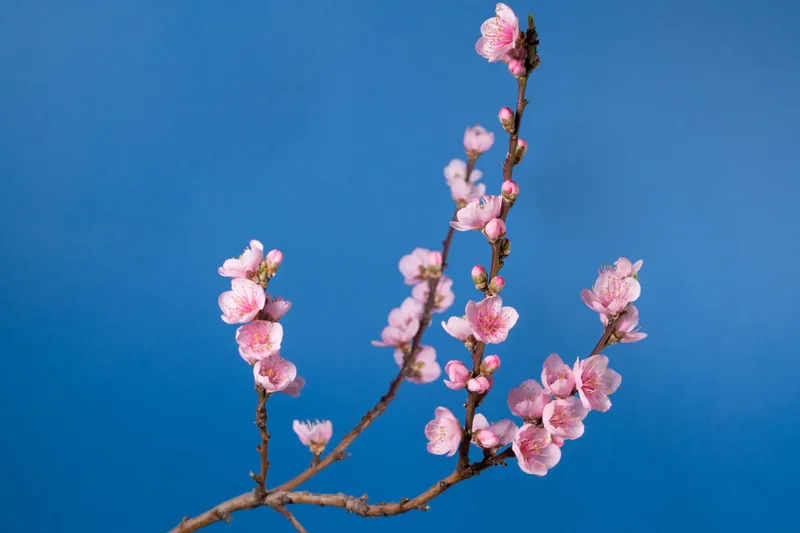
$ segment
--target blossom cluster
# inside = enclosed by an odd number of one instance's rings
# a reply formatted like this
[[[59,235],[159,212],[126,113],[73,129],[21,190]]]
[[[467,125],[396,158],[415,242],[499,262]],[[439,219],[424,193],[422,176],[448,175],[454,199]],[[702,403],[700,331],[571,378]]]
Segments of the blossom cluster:
[[[507,404],[511,414],[522,419],[520,427],[509,418],[490,424],[482,414],[475,414],[469,437],[472,443],[494,454],[499,448],[510,444],[520,467],[526,473],[542,476],[560,461],[563,442],[581,437],[585,430],[583,422],[590,410],[605,412],[611,408],[609,395],[615,392],[621,383],[621,375],[608,367],[608,358],[602,354],[594,354],[585,359],[578,358],[572,366],[565,364],[557,353],[553,353],[544,362],[541,374],[541,384],[534,379],[526,380],[507,394]],[[594,289],[582,291],[582,297],[588,306],[599,313],[604,327],[614,326],[605,346],[618,342],[633,342],[647,336],[635,329],[638,323],[638,310],[630,303],[641,295],[638,276],[642,261],[633,264],[623,256],[612,266],[602,268]],[[468,302],[465,317],[451,317],[442,327],[473,351],[478,342],[494,344],[504,341],[510,328],[516,323],[518,313],[512,308],[503,306],[499,296],[491,296],[478,303]],[[444,385],[453,390],[466,388],[470,392],[486,396],[493,385],[492,375],[501,365],[497,354],[484,357],[478,372],[470,371],[463,362],[455,360],[446,363]],[[435,418],[425,426],[428,452],[439,455],[455,455],[465,434],[457,417],[448,408],[440,407],[435,410]],[[473,271],[473,279],[480,278],[480,272]]]

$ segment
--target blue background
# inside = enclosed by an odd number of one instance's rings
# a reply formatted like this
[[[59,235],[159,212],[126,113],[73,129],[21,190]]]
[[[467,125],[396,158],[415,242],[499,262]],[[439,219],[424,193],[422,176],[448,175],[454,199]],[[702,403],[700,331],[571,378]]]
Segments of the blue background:
[[[481,122],[503,139],[479,162],[491,191],[497,192],[505,139],[495,117],[500,106],[513,104],[515,84],[502,65],[488,64],[472,51],[482,21],[494,13],[490,1],[384,2],[173,2],[5,2],[0,19],[0,219],[2,225],[0,333],[0,531],[158,532],[252,486],[247,474],[258,467],[251,372],[235,352],[234,327],[220,322],[216,296],[229,286],[215,269],[256,237],[287,257],[271,289],[295,304],[285,319],[284,355],[296,363],[309,384],[298,400],[282,396],[269,403],[274,482],[286,480],[306,466],[311,456],[291,432],[292,418],[331,418],[339,437],[380,397],[397,368],[388,349],[372,348],[390,310],[408,294],[395,264],[415,246],[436,247],[446,233],[451,204],[441,169],[461,152],[464,127]],[[505,300],[522,314],[507,343],[497,347],[504,364],[483,410],[491,420],[508,416],[504,394],[526,378],[538,378],[542,361],[553,351],[571,361],[588,353],[601,333],[600,322],[580,301],[579,290],[592,285],[598,265],[621,256],[645,260],[639,306],[648,340],[606,350],[623,379],[610,413],[589,415],[585,437],[564,447],[563,461],[544,479],[525,475],[513,464],[457,486],[433,503],[430,512],[369,521],[337,509],[293,508],[310,532],[521,528],[545,531],[796,531],[800,432],[797,296],[798,162],[800,11],[796,2],[596,1],[512,3],[522,18],[533,8],[542,38],[542,67],[532,76],[523,130],[532,150],[514,175],[523,191],[508,221],[513,250],[507,263]],[[439,384],[405,385],[391,409],[350,448],[353,455],[306,484],[307,489],[369,494],[373,502],[412,496],[451,471],[455,460],[427,454],[422,429],[439,404],[458,410],[462,397]],[[473,263],[488,262],[489,250],[478,234],[458,234],[451,259],[457,302],[445,319],[477,295],[467,277]],[[213,532],[292,531],[289,523],[269,509],[235,514],[233,525],[213,525]],[[436,324],[426,337],[443,362],[465,354]]]

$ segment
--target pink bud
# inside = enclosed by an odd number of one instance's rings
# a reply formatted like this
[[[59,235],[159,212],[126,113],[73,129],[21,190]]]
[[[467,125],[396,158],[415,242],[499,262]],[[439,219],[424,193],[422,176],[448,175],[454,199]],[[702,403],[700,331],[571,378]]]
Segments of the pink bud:
[[[471,275],[474,281],[476,278],[481,279],[481,278],[485,279],[487,276],[487,272],[483,266],[479,265],[476,265],[472,268]]]
[[[473,438],[478,444],[481,448],[489,449],[493,448],[499,445],[499,440],[497,436],[489,429],[482,429],[474,433]]]
[[[445,385],[452,390],[460,389],[465,387],[470,376],[470,371],[461,361],[455,360],[450,360],[445,366],[445,372],[448,376],[449,380],[444,380]]]
[[[506,233],[506,228],[505,224],[502,219],[498,218],[494,218],[488,222],[484,230],[485,234],[491,242],[495,241]]]
[[[501,189],[503,197],[511,201],[515,200],[520,190],[518,184],[512,180],[508,180],[503,182]]]
[[[489,355],[484,358],[481,364],[480,370],[482,373],[491,374],[500,367],[500,360],[499,356],[495,355]]]
[[[513,74],[516,77],[522,77],[526,75],[526,69],[523,61],[516,59],[510,59],[508,63],[508,68],[509,72]]]
[[[489,291],[494,294],[500,293],[504,287],[505,283],[504,279],[500,276],[495,276],[491,281],[489,285]]]
[[[503,107],[499,112],[498,117],[505,130],[510,133],[513,130],[515,122],[515,118],[514,113],[511,109],[507,107]]]
[[[519,163],[527,152],[528,146],[528,142],[523,139],[518,139],[516,151],[515,156],[516,163]]]
[[[471,392],[475,392],[479,394],[486,394],[491,389],[492,383],[490,377],[486,376],[479,376],[479,377],[471,379],[467,382],[467,389]]]
[[[438,251],[432,251],[428,253],[428,266],[441,266],[443,261],[442,253]]]
[[[274,276],[282,262],[283,258],[283,255],[281,251],[277,249],[273,249],[267,253],[264,262],[264,269],[260,271],[260,278],[268,277],[267,278]]]
[[[277,249],[273,249],[267,253],[266,258],[268,264],[273,264],[280,265],[283,259],[283,255],[281,251]]]

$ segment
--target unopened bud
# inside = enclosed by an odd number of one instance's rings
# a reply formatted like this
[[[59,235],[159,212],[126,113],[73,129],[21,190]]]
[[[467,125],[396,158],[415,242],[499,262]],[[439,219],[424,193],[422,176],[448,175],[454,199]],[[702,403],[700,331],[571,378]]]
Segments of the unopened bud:
[[[283,259],[283,255],[281,251],[277,249],[273,249],[266,254],[265,261],[265,267],[267,272],[270,277],[274,276],[281,264]]]
[[[519,193],[520,189],[517,183],[512,180],[508,180],[503,182],[501,189],[502,195],[507,201],[513,202],[516,198]]]
[[[492,383],[489,377],[479,376],[479,377],[470,379],[467,383],[467,387],[468,391],[473,392],[480,394],[486,394],[491,389]]]
[[[441,252],[437,251],[432,251],[428,253],[427,264],[427,271],[432,278],[437,278],[441,275],[442,269],[443,257]]]
[[[523,61],[516,59],[511,59],[508,63],[508,69],[511,74],[518,78],[526,76],[526,69]]]
[[[481,364],[480,369],[481,373],[487,374],[491,374],[500,367],[500,360],[499,356],[495,355],[489,355],[484,358]]]
[[[472,269],[471,276],[476,288],[481,291],[483,291],[487,288],[488,276],[486,269],[480,265],[475,265]]]
[[[514,113],[511,109],[507,107],[503,107],[499,112],[498,117],[505,130],[510,133],[512,133],[514,129],[515,121],[515,117]]]
[[[504,287],[505,283],[504,279],[500,276],[495,276],[489,284],[489,290],[492,294],[496,294],[500,292]]]
[[[517,144],[515,155],[515,164],[519,164],[524,156],[527,152],[528,147],[528,143],[523,139],[518,139]]]
[[[503,220],[499,218],[494,218],[487,223],[483,231],[491,243],[502,237],[506,232],[506,228],[505,224]]]
[[[508,257],[510,254],[511,244],[509,238],[505,238],[501,240],[500,247],[500,257],[503,258]]]

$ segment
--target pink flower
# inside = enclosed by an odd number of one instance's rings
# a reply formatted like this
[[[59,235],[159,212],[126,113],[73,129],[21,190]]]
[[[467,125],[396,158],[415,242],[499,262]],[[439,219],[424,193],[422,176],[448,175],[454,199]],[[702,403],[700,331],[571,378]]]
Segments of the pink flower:
[[[454,455],[458,449],[462,434],[461,428],[457,419],[448,408],[438,407],[435,411],[435,419],[428,423],[425,428],[425,434],[429,441],[427,449],[431,454],[442,455],[446,454],[450,456]]]
[[[513,440],[517,429],[515,424],[510,419],[505,419],[490,425],[484,415],[480,414],[475,414],[473,421],[472,428],[473,434],[472,441],[481,448],[490,449],[504,446]]]
[[[544,388],[553,395],[560,397],[570,396],[574,390],[574,382],[572,370],[570,366],[563,363],[558,354],[553,353],[545,360],[541,377]]]
[[[270,294],[266,294],[266,302],[263,309],[262,315],[269,321],[276,322],[290,310],[291,306],[291,302],[279,297],[272,298]]]
[[[450,186],[452,199],[460,205],[465,205],[470,202],[478,200],[485,194],[486,186],[481,183],[477,184],[459,180],[451,183]]]
[[[467,163],[459,159],[453,159],[444,170],[444,174],[446,179],[446,183],[452,186],[454,182],[465,182],[474,183],[480,180],[482,176],[482,172],[474,168],[471,172],[468,180],[466,176],[467,168]]]
[[[488,131],[484,128],[478,125],[466,129],[464,137],[464,146],[468,155],[471,157],[477,157],[490,149],[494,141],[494,134]]]
[[[520,32],[518,19],[512,10],[506,5],[499,2],[496,6],[496,16],[485,21],[481,27],[482,36],[477,42],[475,46],[477,53],[491,62],[498,61],[515,48]]]
[[[627,343],[639,341],[647,337],[647,333],[640,332],[637,328],[639,320],[639,314],[638,310],[633,304],[629,304],[618,320],[614,332],[614,337],[620,342]],[[606,328],[608,325],[608,317],[604,314],[599,314],[600,320]]]
[[[389,325],[382,332],[382,341],[372,341],[373,346],[392,346],[398,348],[403,348],[409,344],[418,331],[420,326],[417,303],[409,303],[409,299],[413,302],[412,298],[407,298],[401,307],[393,309],[389,315]]]
[[[258,270],[263,257],[263,245],[257,240],[250,240],[250,247],[245,249],[242,255],[237,258],[233,258],[225,260],[223,266],[218,269],[218,273],[224,277],[239,278],[243,278],[252,277]]]
[[[450,223],[453,228],[459,231],[478,230],[482,230],[488,222],[500,216],[502,205],[502,198],[499,196],[488,196],[486,195],[482,197],[483,203],[478,200],[474,200],[469,203],[463,208],[459,209],[456,215],[457,220]]]
[[[576,360],[573,371],[575,381],[583,406],[587,408],[602,412],[607,411],[612,405],[607,396],[616,391],[621,382],[621,376],[616,372],[607,368],[608,358],[603,355],[594,355],[584,360]]]
[[[520,467],[525,473],[544,476],[550,468],[554,467],[559,461],[561,457],[560,448],[554,444],[551,436],[547,430],[526,424],[517,430],[512,446]]]
[[[581,292],[581,296],[587,306],[600,313],[610,316],[620,313],[630,303],[635,301],[639,298],[641,290],[637,277],[638,271],[642,264],[641,260],[633,265],[625,258],[620,258],[615,264],[614,268],[608,267],[600,269],[598,277],[592,290],[585,289]]]
[[[308,446],[314,455],[320,455],[332,436],[332,423],[326,420],[313,422],[308,421],[304,422],[293,420],[293,429],[303,445]]]
[[[433,347],[429,346],[422,346],[417,354],[415,359],[410,368],[410,372],[407,379],[410,382],[418,384],[425,384],[437,380],[441,374],[441,368],[436,359],[436,353]],[[405,353],[401,350],[396,350],[394,356],[398,366],[403,367]]]
[[[500,367],[501,363],[499,356],[495,355],[487,355],[483,360],[480,367],[480,371],[486,374],[490,374],[497,370]]]
[[[466,316],[474,335],[478,340],[488,344],[496,344],[505,341],[509,331],[516,323],[518,319],[518,313],[511,307],[503,307],[501,296],[492,296],[477,303],[473,301],[468,302],[466,309]]]
[[[488,394],[488,393],[493,385],[493,380],[492,376],[480,376],[468,380],[467,385],[467,390],[479,394]]]
[[[508,69],[511,74],[518,78],[526,75],[527,71],[525,66],[524,59],[513,58],[509,58],[508,63]]]
[[[298,397],[300,392],[305,385],[305,380],[300,376],[296,376],[294,380],[284,389],[280,392],[284,393],[294,398]]]
[[[453,337],[461,341],[467,341],[472,335],[472,329],[465,317],[450,317],[446,323],[443,320],[442,325],[446,332]]]
[[[450,360],[445,366],[445,372],[448,376],[449,380],[444,380],[445,385],[452,390],[456,390],[465,388],[471,374],[470,371],[463,362],[456,360]]]
[[[510,389],[507,400],[508,406],[512,413],[526,420],[530,420],[541,417],[545,405],[549,403],[551,399],[551,394],[543,389],[536,380],[526,380],[517,388]]]
[[[416,248],[410,254],[403,257],[399,262],[399,271],[403,274],[406,285],[415,285],[421,281],[428,279],[428,271],[430,264],[429,262],[432,257],[431,251],[423,248]],[[437,270],[441,271],[441,267]]]
[[[567,398],[554,400],[546,405],[542,415],[542,419],[544,426],[553,436],[557,436],[569,440],[576,439],[583,435],[584,431],[583,419],[587,416],[588,411],[582,404],[580,399],[574,396],[571,396]]]
[[[404,300],[400,308],[403,311],[410,314],[419,320],[421,319],[424,313],[424,306],[425,304],[412,297],[408,297],[404,299]]]
[[[554,444],[559,447],[559,448],[563,446],[564,442],[564,438],[555,435],[551,435],[553,444]]]
[[[491,243],[495,241],[506,233],[506,226],[504,222],[501,218],[494,218],[487,223],[485,227],[484,232]]]
[[[444,312],[454,303],[455,295],[451,289],[453,282],[452,278],[442,275],[438,282],[436,289],[436,294],[434,298],[434,312]],[[430,287],[428,282],[421,282],[414,286],[412,293],[413,298],[424,305],[427,301],[430,291]]]
[[[295,365],[276,354],[269,357],[257,360],[253,368],[254,375],[256,383],[269,393],[279,392],[284,390],[296,379],[296,369]]]
[[[259,285],[247,279],[241,278],[236,278],[231,281],[232,290],[223,293],[219,296],[218,303],[223,313],[222,320],[229,324],[246,323],[254,319],[257,314],[265,306],[265,294],[263,288]]]
[[[236,341],[239,346],[239,352],[243,359],[252,365],[258,360],[272,355],[278,352],[280,348],[283,335],[282,324],[258,320],[247,324],[238,328],[236,334]]]

